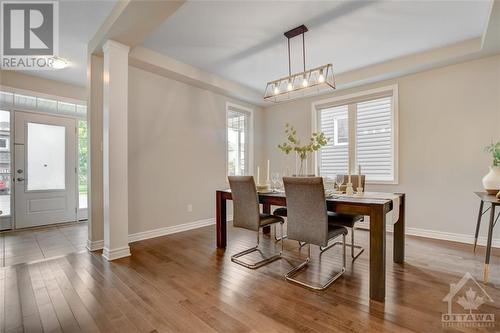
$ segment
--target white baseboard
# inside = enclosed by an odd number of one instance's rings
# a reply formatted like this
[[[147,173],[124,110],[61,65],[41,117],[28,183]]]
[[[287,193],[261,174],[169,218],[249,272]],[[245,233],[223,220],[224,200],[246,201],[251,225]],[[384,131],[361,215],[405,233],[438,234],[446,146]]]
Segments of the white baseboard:
[[[407,227],[405,233],[408,235],[423,237],[434,239],[444,240],[462,243],[469,244],[474,244],[474,235],[472,234],[473,230],[470,235],[466,234],[451,233],[439,231],[424,229]],[[481,235],[478,239],[478,245],[486,246],[487,241],[487,237]],[[492,247],[500,248],[500,239],[492,239]]]
[[[142,232],[131,234],[129,236],[129,242],[134,242],[143,240],[162,236],[181,232],[199,228],[215,224],[215,218],[209,218],[211,219],[206,219],[188,223],[172,226],[150,230]]]
[[[93,251],[100,250],[104,248],[104,241],[102,240],[95,241],[87,240],[87,248],[89,251]]]
[[[131,255],[130,250],[130,248],[127,244],[127,246],[115,249],[109,249],[105,247],[104,246],[102,255],[106,260],[110,261],[125,257],[127,257]]]
[[[408,235],[441,240],[450,241],[468,244],[474,244],[474,235],[472,234],[473,230],[471,230],[471,234],[466,234],[452,233],[426,229],[410,227],[406,227],[405,234]],[[485,246],[487,242],[487,237],[484,236],[480,236],[477,243],[478,245]],[[492,247],[500,248],[500,239],[492,239]],[[369,223],[358,223],[360,229],[369,229]],[[393,224],[386,226],[387,231],[392,232],[393,230]]]
[[[129,242],[135,242],[148,239],[176,233],[186,231],[203,227],[215,224],[215,218],[210,218],[189,223],[178,225],[155,229],[137,233],[131,234],[128,237]],[[92,251],[100,250],[104,249],[104,241],[102,240],[95,241],[87,240],[87,250]]]
[[[167,235],[199,228],[215,224],[215,218],[210,218],[189,223],[150,230],[129,235],[129,242],[134,242]],[[406,227],[405,234],[408,235],[441,240],[450,241],[468,244],[473,244],[474,240],[473,234],[462,234],[445,232],[433,230],[410,227]],[[103,240],[98,241],[88,241],[87,248],[91,251],[103,249]],[[478,239],[478,245],[486,246],[487,238],[481,235]],[[500,248],[500,239],[492,239],[492,246],[496,248]],[[369,228],[369,223],[359,223],[358,226],[362,229]],[[393,230],[393,225],[387,225],[387,231],[392,232]],[[228,216],[227,221],[231,221],[233,216]]]

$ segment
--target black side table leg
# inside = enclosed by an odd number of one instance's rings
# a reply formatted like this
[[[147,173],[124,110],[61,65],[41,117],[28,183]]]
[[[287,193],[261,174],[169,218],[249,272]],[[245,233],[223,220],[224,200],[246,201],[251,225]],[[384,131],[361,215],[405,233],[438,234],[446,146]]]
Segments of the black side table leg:
[[[484,284],[488,282],[489,269],[489,265],[491,249],[492,238],[493,234],[493,230],[495,219],[495,206],[493,203],[491,207],[490,218],[488,236],[485,261],[483,277]]]
[[[480,202],[480,206],[478,215],[476,228],[475,233],[474,246],[473,251],[475,254],[477,243],[477,241],[479,233],[480,228],[481,218],[483,214],[483,209],[484,203],[482,199]]]

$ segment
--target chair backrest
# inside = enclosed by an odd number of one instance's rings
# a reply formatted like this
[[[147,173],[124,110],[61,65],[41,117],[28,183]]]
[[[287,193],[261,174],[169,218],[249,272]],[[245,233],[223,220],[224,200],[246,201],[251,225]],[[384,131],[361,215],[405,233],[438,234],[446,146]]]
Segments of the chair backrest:
[[[257,231],[259,230],[260,222],[260,212],[258,200],[258,196],[253,176],[230,176],[228,177],[232,194],[233,204],[233,225],[235,226]]]
[[[327,209],[323,181],[321,177],[283,177],[287,206],[287,232],[288,238],[321,246],[326,246],[328,241],[328,224]]]

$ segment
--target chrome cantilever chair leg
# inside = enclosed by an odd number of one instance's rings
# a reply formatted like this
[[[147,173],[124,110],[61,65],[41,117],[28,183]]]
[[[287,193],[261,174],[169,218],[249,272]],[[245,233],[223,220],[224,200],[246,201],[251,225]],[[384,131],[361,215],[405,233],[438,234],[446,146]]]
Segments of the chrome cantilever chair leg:
[[[354,228],[350,228],[351,230],[351,244],[346,244],[346,246],[351,248],[351,252],[352,262],[353,262],[364,252],[364,248],[362,246],[354,244]],[[328,245],[325,247],[320,247],[320,249],[321,253],[337,245],[341,244],[341,242],[335,242],[332,244]],[[361,249],[355,255],[355,249]]]
[[[343,239],[343,264],[342,269],[338,273],[331,277],[325,284],[318,286],[313,285],[294,279],[294,276],[302,269],[308,265],[311,260],[311,246],[312,245],[308,244],[308,255],[305,261],[288,272],[287,272],[285,276],[286,280],[311,289],[321,291],[326,289],[335,281],[344,274],[346,265],[346,248],[345,235],[342,235]],[[332,248],[335,244],[341,242],[336,242],[327,248]]]
[[[281,259],[283,251],[283,239],[281,239],[281,248],[279,253],[272,256],[264,259],[255,263],[248,263],[241,260],[239,258],[256,251],[261,252],[258,248],[260,243],[260,229],[257,233],[257,245],[251,248],[235,254],[231,256],[231,261],[248,268],[252,269],[256,269],[274,261]],[[281,229],[282,234],[283,232],[283,223],[280,223]]]
[[[274,237],[276,242],[279,241],[281,241],[287,238],[287,235],[283,235],[283,224],[281,224],[281,232],[280,237],[277,237],[277,233],[276,226],[274,223],[273,227]]]

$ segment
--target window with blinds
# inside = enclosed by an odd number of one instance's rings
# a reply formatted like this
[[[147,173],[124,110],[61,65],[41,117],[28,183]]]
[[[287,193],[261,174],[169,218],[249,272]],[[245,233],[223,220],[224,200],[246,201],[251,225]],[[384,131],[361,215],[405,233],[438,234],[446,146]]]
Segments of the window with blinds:
[[[362,174],[366,175],[366,181],[374,183],[393,183],[397,181],[395,155],[396,148],[395,135],[395,114],[393,102],[393,95],[379,95],[377,97],[365,98],[357,96],[352,102],[348,100],[340,105],[318,108],[318,130],[323,132],[330,139],[328,145],[322,148],[318,154],[318,164],[320,175],[344,174],[348,172],[349,164],[351,164],[351,173],[357,173],[357,167],[361,166]]]
[[[321,172],[322,175],[329,175],[345,173],[348,168],[349,156],[348,133],[348,106],[346,105],[339,106],[321,110],[319,115],[320,129],[329,140],[328,144],[319,151],[319,157]],[[341,134],[339,128],[344,128],[345,133]]]
[[[228,176],[239,175],[249,175],[250,148],[250,113],[233,107],[227,107],[227,172]]]
[[[381,98],[357,103],[356,120],[356,165],[362,165],[362,172],[367,175],[367,180],[380,181],[394,181],[394,166],[392,126],[393,121],[392,112],[392,97]]]

